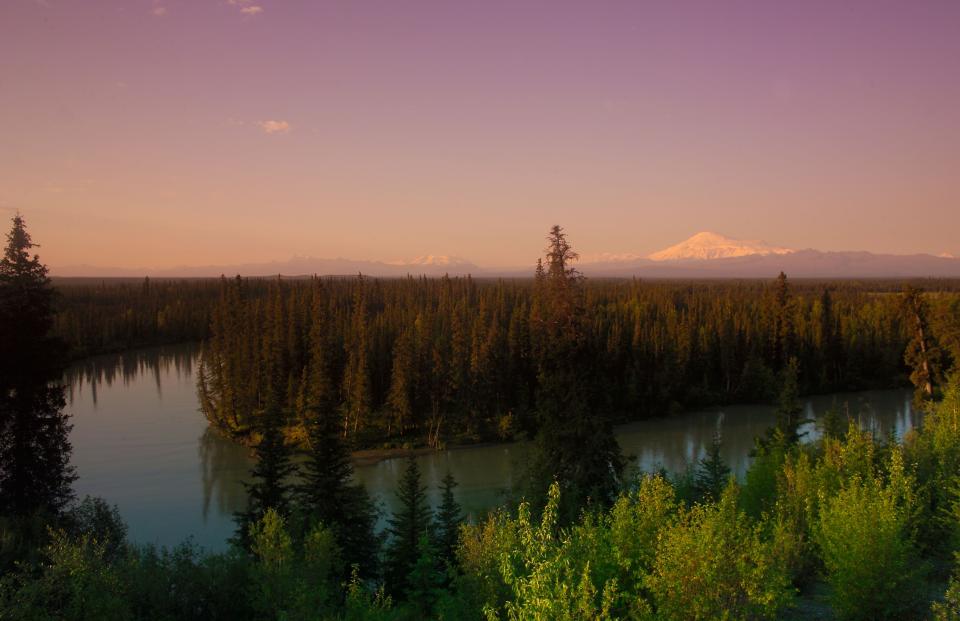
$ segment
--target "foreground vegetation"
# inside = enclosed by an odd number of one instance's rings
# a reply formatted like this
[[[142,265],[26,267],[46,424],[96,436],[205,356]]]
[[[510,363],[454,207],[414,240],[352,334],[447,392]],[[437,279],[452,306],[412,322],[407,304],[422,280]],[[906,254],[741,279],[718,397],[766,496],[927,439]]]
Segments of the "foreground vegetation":
[[[398,507],[384,532],[375,532],[376,512],[363,488],[353,484],[348,452],[368,416],[397,416],[398,398],[417,394],[416,381],[399,391],[393,365],[384,409],[355,410],[373,394],[370,352],[403,351],[406,345],[368,340],[371,315],[381,327],[419,304],[402,302],[367,313],[367,282],[350,283],[351,303],[339,309],[318,280],[301,289],[275,285],[267,304],[228,297],[244,290],[244,281],[223,285],[224,300],[214,314],[214,340],[229,338],[234,345],[208,345],[199,387],[209,417],[228,411],[255,436],[256,465],[229,553],[209,554],[188,543],[172,550],[131,545],[116,511],[95,498],[74,503],[62,387],[55,384],[65,359],[62,343],[52,336],[54,294],[18,216],[0,267],[0,336],[6,349],[0,403],[0,619],[769,619],[806,614],[797,602],[822,604],[831,616],[846,619],[960,618],[960,477],[960,378],[954,328],[960,320],[953,296],[851,294],[861,305],[822,320],[836,306],[833,292],[823,291],[808,305],[781,277],[773,288],[727,300],[699,289],[669,296],[682,313],[635,324],[658,345],[632,341],[626,352],[699,352],[682,366],[651,358],[698,389],[712,390],[726,369],[741,382],[747,369],[760,370],[765,391],[778,393],[777,424],[756,441],[751,467],[739,483],[720,458],[720,436],[707,456],[686,474],[648,473],[628,478],[604,406],[608,391],[661,395],[631,374],[639,393],[617,385],[599,364],[618,348],[598,349],[598,318],[619,316],[590,296],[625,284],[592,291],[570,264],[576,257],[559,226],[551,230],[546,259],[529,290],[529,314],[511,315],[509,325],[527,325],[530,384],[509,378],[529,392],[525,419],[533,434],[531,460],[517,478],[515,501],[472,524],[463,523],[452,477],[445,478],[440,508],[430,509],[415,460],[409,460],[397,493]],[[882,363],[898,343],[901,349],[887,370],[910,376],[925,414],[922,427],[903,438],[876,438],[836,412],[824,418],[818,442],[800,443],[803,422],[798,397],[805,383],[839,381],[865,351]],[[497,418],[476,405],[485,393],[470,383],[461,395],[470,408],[452,401],[437,411],[458,413],[457,425],[481,429]],[[333,338],[336,316],[349,326],[342,384],[331,370],[342,343]],[[295,313],[298,292],[310,291],[310,322],[280,321]],[[455,308],[485,299],[467,279]],[[305,459],[293,462],[290,431],[298,432]],[[231,312],[253,323],[222,332]],[[414,407],[398,433],[423,425]],[[412,281],[396,285],[414,301],[421,286]],[[444,366],[419,377],[445,383]],[[506,284],[487,289],[506,300]],[[723,357],[743,353],[742,368]],[[432,325],[418,312],[411,326]],[[471,349],[470,369],[483,347]],[[683,341],[686,328],[700,336]]]
[[[319,525],[305,532],[295,526],[296,519],[270,509],[249,530],[251,547],[209,556],[188,543],[172,551],[126,545],[117,518],[91,500],[72,531],[53,531],[37,563],[23,565],[0,582],[0,612],[9,618],[276,619],[744,619],[781,618],[814,581],[826,581],[826,602],[839,619],[958,618],[958,589],[951,581],[947,599],[930,609],[930,591],[957,548],[960,520],[957,497],[960,456],[960,381],[955,380],[924,420],[923,429],[899,442],[883,444],[851,423],[842,433],[805,446],[786,444],[777,434],[761,447],[743,485],[730,479],[714,498],[712,490],[647,473],[634,481],[609,508],[587,508],[578,520],[565,526],[558,515],[560,486],[552,485],[546,506],[537,513],[526,502],[460,528],[453,556],[444,554],[441,528],[421,512],[422,538],[404,576],[388,571],[366,577],[344,566],[345,549],[329,529]],[[390,563],[403,529],[393,529],[385,558]],[[397,524],[419,512],[406,496]]]

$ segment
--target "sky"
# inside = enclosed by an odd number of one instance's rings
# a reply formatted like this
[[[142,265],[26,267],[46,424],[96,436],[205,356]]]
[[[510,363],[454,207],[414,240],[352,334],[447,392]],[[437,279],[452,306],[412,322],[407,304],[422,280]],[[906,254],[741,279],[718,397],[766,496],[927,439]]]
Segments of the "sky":
[[[454,255],[484,266],[530,265],[541,252],[548,227],[560,223],[580,253],[649,253],[704,230],[791,247],[902,253],[960,251],[960,2],[905,0],[771,2],[767,0],[576,2],[293,0],[1,0],[0,13],[0,217],[22,212],[43,260],[54,268],[81,264],[147,268],[285,260],[295,255],[395,261],[427,254]]]

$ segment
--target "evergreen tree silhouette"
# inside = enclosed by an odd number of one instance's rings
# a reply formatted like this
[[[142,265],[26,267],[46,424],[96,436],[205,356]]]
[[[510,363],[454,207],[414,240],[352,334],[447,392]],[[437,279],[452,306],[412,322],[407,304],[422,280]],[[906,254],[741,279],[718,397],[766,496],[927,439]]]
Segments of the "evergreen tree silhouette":
[[[46,268],[35,254],[31,257],[30,250],[36,246],[27,232],[23,218],[18,213],[14,218],[0,266],[0,405],[0,515],[25,516],[37,513],[57,516],[73,498],[71,486],[76,477],[70,462],[71,449],[68,417],[63,411],[65,404],[62,376],[65,363],[65,347],[60,340],[51,336],[54,323],[54,292]]]

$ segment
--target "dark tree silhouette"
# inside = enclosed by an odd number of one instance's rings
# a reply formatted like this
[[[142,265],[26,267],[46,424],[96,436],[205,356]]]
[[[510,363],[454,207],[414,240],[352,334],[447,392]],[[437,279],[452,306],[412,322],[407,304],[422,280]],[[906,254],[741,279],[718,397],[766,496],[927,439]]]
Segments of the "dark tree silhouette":
[[[542,506],[549,483],[556,478],[563,489],[561,513],[565,520],[572,521],[587,502],[609,503],[617,493],[624,462],[609,419],[596,405],[592,389],[596,385],[592,353],[586,329],[582,277],[570,264],[578,258],[561,227],[554,226],[547,237],[546,270],[538,263],[535,287],[535,323],[538,364],[538,382],[536,404],[539,426],[528,474],[528,495],[536,506]]]
[[[387,532],[390,538],[386,550],[386,579],[388,587],[393,593],[404,594],[408,588],[410,575],[421,553],[419,541],[424,534],[431,539],[432,516],[426,495],[426,489],[421,483],[421,474],[414,457],[409,457],[396,494],[399,505],[398,509],[390,520]]]
[[[347,568],[358,565],[362,575],[369,576],[374,574],[377,568],[378,542],[374,532],[376,513],[371,500],[362,485],[352,484],[353,471],[349,453],[340,436],[340,424],[337,416],[331,413],[323,413],[314,405],[308,409],[308,436],[307,455],[302,467],[302,481],[297,490],[301,513],[308,521],[322,523],[332,529],[337,536]]]
[[[273,402],[260,416],[262,420],[262,436],[256,448],[257,461],[251,472],[251,483],[245,483],[248,499],[247,510],[236,513],[237,532],[235,536],[235,542],[245,549],[249,548],[249,527],[259,521],[270,508],[274,509],[283,516],[289,516],[291,505],[291,488],[290,477],[295,470],[290,458],[290,448],[286,445],[282,432],[282,412]]]
[[[452,474],[448,472],[442,481],[441,490],[441,503],[437,511],[435,528],[438,552],[442,559],[453,565],[455,553],[459,538],[460,527],[464,519],[460,505],[456,501],[454,494],[454,489],[458,485]]]
[[[22,516],[38,512],[58,515],[73,497],[71,485],[76,476],[71,466],[68,417],[64,412],[64,388],[61,382],[65,359],[65,348],[60,340],[51,336],[54,320],[54,295],[46,269],[37,255],[29,256],[35,246],[26,230],[23,218],[18,213],[13,219],[13,224],[0,265],[0,405],[0,514]]]

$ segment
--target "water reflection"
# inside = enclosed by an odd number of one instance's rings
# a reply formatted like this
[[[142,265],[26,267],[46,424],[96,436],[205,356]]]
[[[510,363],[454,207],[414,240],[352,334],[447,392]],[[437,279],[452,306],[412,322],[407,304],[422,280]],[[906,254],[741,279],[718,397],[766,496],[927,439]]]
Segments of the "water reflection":
[[[248,451],[227,440],[211,428],[206,427],[200,437],[198,443],[198,453],[203,491],[202,514],[204,522],[208,521],[212,502],[215,516],[230,515],[244,508],[246,501],[246,493],[242,482],[247,480],[251,463]]]
[[[198,351],[196,345],[154,348],[90,359],[71,368],[66,376],[73,431],[74,459],[80,478],[75,485],[79,494],[97,494],[118,505],[135,541],[173,545],[190,536],[209,549],[223,549],[233,532],[232,514],[245,505],[243,481],[252,465],[249,451],[209,429],[197,406],[193,373]],[[739,477],[747,470],[754,438],[772,425],[776,417],[772,406],[739,405],[688,413],[675,418],[640,421],[616,429],[623,453],[634,458],[637,469],[652,471],[662,467],[676,473],[704,456],[717,429],[723,434],[722,456]],[[439,502],[439,484],[449,470],[458,480],[457,496],[467,513],[476,517],[502,503],[527,449],[521,445],[491,445],[430,453],[417,458],[433,503]],[[883,437],[892,433],[901,437],[919,422],[908,390],[891,390],[816,396],[804,401],[806,417],[818,420],[829,408],[846,411],[864,427]],[[404,466],[403,460],[393,459],[356,468],[356,475],[387,514],[394,508],[395,490]],[[816,439],[819,433],[813,424],[806,426],[806,442]]]
[[[68,368],[64,378],[67,388],[68,404],[72,404],[76,396],[80,395],[85,387],[89,389],[91,402],[96,406],[98,391],[101,387],[109,389],[118,381],[127,386],[132,382],[141,382],[144,376],[149,375],[153,378],[157,399],[162,400],[164,379],[172,375],[177,379],[188,379],[192,382],[193,369],[198,353],[198,346],[190,344],[140,349],[116,354],[101,355],[85,359]]]

